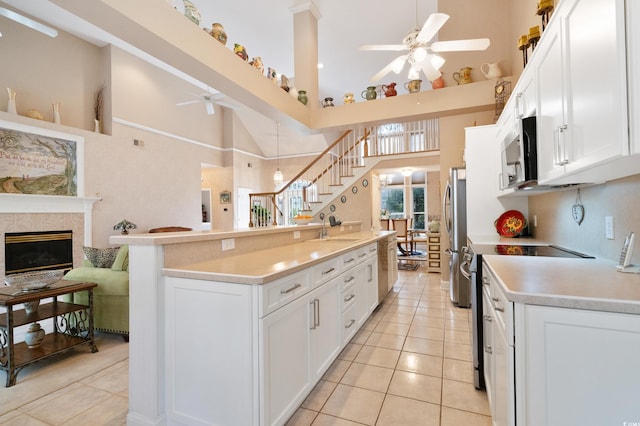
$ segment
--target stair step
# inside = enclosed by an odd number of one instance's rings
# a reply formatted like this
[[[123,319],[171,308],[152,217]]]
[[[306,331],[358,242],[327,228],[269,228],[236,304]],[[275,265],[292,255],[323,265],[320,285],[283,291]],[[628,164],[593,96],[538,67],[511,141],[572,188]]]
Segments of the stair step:
[[[333,195],[333,193],[329,192],[324,192],[322,193],[317,194],[319,195]]]
[[[321,204],[324,202],[320,201],[308,201],[309,204]]]
[[[340,175],[341,178],[349,177],[353,177],[356,175],[351,174],[349,175]]]
[[[330,187],[333,186],[337,187],[344,186],[344,184],[331,184],[329,185]]]

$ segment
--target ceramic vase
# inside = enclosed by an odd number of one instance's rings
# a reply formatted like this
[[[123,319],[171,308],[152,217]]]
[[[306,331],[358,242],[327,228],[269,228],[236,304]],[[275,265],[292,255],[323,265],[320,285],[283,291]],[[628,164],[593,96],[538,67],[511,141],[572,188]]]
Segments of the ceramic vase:
[[[9,88],[7,88],[7,90],[9,97],[7,109],[7,112],[13,114],[17,114],[15,96],[16,98],[16,92]]]
[[[25,334],[24,338],[26,343],[29,348],[34,348],[39,346],[44,338],[46,332],[40,327],[39,323],[32,323],[29,327],[28,331]]]
[[[361,94],[362,98],[366,99],[367,100],[375,100],[377,97],[376,86],[368,86],[366,90],[362,91]]]
[[[27,315],[37,312],[40,302],[39,300],[31,302],[27,302],[23,303],[25,311]]]
[[[299,89],[297,98],[302,104],[307,105],[308,99],[307,95],[305,90],[300,90]]]
[[[201,16],[198,10],[194,4],[191,1],[187,0],[183,0],[184,6],[185,8],[184,15],[193,22],[197,25],[199,25]]]
[[[57,124],[59,124],[61,123],[60,118],[60,102],[55,102],[52,104],[53,112],[53,122]]]
[[[210,32],[209,33],[210,35],[224,45],[226,45],[227,41],[227,35],[225,31],[223,26],[219,23],[214,23]]]

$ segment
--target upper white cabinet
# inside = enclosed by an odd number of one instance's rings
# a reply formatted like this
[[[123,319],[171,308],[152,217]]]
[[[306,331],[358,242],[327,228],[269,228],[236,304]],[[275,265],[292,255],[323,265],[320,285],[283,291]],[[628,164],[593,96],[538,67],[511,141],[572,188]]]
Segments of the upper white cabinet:
[[[600,176],[579,173],[605,162],[629,154],[627,109],[625,35],[625,0],[564,0],[559,6],[536,51],[536,61],[527,71],[534,73],[537,90],[538,148],[539,182],[545,184],[555,184],[583,182],[586,176],[596,179]]]
[[[637,24],[640,20],[640,2],[636,1],[629,1],[626,3],[627,11],[627,52],[628,62],[627,67],[628,82],[629,104],[630,149],[633,154],[640,154],[640,54],[640,29]]]

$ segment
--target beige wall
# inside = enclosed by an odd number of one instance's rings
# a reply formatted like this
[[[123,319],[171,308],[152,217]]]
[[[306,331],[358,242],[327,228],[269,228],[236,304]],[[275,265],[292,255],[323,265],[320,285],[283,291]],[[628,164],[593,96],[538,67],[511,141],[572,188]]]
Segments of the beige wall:
[[[443,41],[460,39],[483,38],[488,37],[492,43],[486,51],[449,53],[444,56],[446,61],[441,70],[447,86],[455,85],[457,84],[452,75],[463,67],[471,67],[473,80],[478,81],[486,79],[480,70],[481,63],[497,61],[505,76],[512,75],[512,58],[510,54],[512,45],[509,41],[509,20],[507,19],[510,3],[518,0],[485,0],[479,1],[457,0],[447,0],[438,2],[438,12],[447,13],[451,17],[438,34],[438,39]]]
[[[565,247],[608,259],[618,261],[625,235],[631,231],[640,232],[640,190],[640,174],[608,183],[580,189],[580,198],[585,210],[584,220],[580,226],[572,219],[571,206],[576,202],[577,190],[573,189],[529,197],[529,222],[533,223],[533,215],[537,216],[538,227],[533,228],[534,236]],[[615,240],[605,239],[605,216],[612,216],[614,220]],[[640,264],[640,250],[636,250],[631,263]]]

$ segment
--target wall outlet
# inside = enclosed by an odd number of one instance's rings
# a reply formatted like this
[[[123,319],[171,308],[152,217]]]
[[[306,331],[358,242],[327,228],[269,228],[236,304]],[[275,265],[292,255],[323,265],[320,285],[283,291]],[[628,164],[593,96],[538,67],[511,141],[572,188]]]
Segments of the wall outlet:
[[[300,231],[294,231],[293,234],[293,238],[295,239],[299,239],[300,237]]]
[[[229,238],[231,239],[225,239],[221,240],[221,250],[224,251],[231,250],[235,248],[235,239],[233,238]]]
[[[612,216],[606,216],[605,219],[605,235],[607,239],[613,240],[614,238],[614,220]]]

